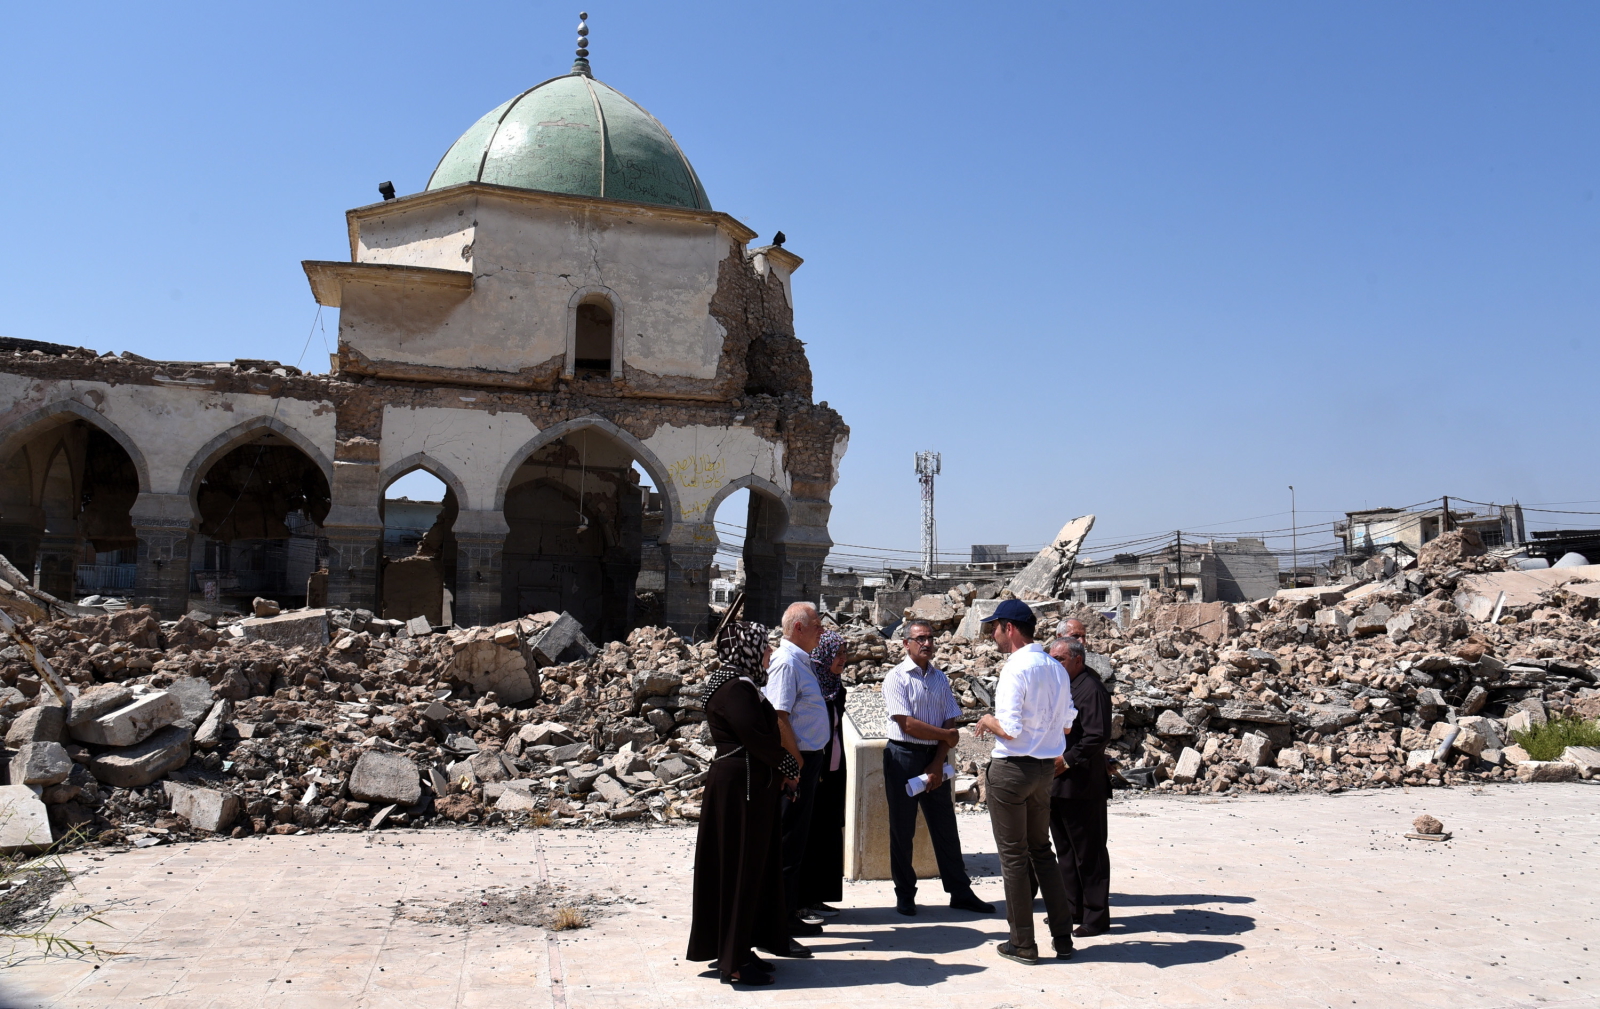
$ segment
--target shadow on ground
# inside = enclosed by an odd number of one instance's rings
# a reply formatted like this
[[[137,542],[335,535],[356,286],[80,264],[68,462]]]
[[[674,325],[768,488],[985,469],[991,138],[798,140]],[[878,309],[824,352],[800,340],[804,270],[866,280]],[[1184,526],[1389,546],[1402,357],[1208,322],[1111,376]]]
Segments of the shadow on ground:
[[[1181,908],[1171,912],[1130,915],[1117,915],[1113,911],[1113,922],[1109,935],[1113,937],[1121,935],[1151,932],[1186,935],[1235,935],[1254,930],[1257,921],[1251,916],[1188,908]]]
[[[1161,942],[1140,940],[1117,942],[1114,931],[1089,946],[1079,945],[1072,962],[1121,963],[1145,963],[1159,968],[1213,962],[1242,951],[1244,947],[1237,943],[1206,940],[1189,940],[1178,942]]]
[[[1113,893],[1109,895],[1112,907],[1123,906],[1169,906],[1214,903],[1254,903],[1256,898],[1248,896],[1212,894],[1135,894]]]
[[[894,984],[916,987],[932,986],[956,977],[984,971],[987,967],[972,963],[942,963],[931,959],[916,957],[900,957],[887,961],[845,961],[824,959],[775,961],[775,989],[812,989]],[[702,972],[701,977],[716,978],[717,971]]]

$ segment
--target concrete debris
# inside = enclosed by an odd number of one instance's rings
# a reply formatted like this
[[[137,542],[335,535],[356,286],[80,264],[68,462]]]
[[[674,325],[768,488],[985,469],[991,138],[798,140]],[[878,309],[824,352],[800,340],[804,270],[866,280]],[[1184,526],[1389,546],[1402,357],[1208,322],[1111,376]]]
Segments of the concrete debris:
[[[21,784],[0,786],[0,854],[30,853],[42,850],[52,844],[52,829],[46,806],[32,788]]]
[[[1427,814],[1422,814],[1413,821],[1413,829],[1419,834],[1444,834],[1444,825],[1436,818]]]
[[[1021,599],[1059,599],[1075,567],[1078,552],[1094,524],[1095,515],[1086,515],[1068,522],[1050,543],[1041,550],[1038,556],[1011,580],[1007,588],[1014,597]]]

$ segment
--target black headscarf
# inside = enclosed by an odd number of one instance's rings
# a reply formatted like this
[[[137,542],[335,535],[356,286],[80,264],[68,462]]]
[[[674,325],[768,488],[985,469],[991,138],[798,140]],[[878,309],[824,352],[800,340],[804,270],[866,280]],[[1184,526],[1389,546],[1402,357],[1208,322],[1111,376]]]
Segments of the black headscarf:
[[[732,621],[722,629],[718,636],[717,649],[721,667],[707,679],[705,696],[707,700],[724,684],[740,677],[749,678],[758,687],[764,687],[768,674],[762,660],[767,646],[768,628],[762,624],[745,621]]]

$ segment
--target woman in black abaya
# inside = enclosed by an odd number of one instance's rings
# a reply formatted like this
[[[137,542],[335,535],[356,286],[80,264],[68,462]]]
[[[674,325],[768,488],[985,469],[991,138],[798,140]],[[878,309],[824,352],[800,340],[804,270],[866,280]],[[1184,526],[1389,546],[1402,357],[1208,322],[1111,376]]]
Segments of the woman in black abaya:
[[[771,965],[755,957],[752,946],[785,951],[790,943],[784,909],[778,816],[780,793],[787,780],[799,778],[799,761],[782,746],[775,712],[758,687],[765,682],[768,653],[766,626],[737,620],[724,628],[717,641],[720,668],[707,679],[704,697],[707,723],[717,754],[706,775],[695,858],[692,921],[687,957],[690,961],[715,959],[723,983],[771,984]]]
[[[802,920],[817,922],[839,914],[828,902],[841,900],[844,862],[844,837],[847,767],[843,750],[842,725],[845,691],[840,679],[845,662],[845,639],[832,629],[823,632],[816,648],[811,653],[813,668],[827,706],[831,732],[830,742],[823,755],[824,764],[816,790],[809,838],[801,867],[799,901]]]

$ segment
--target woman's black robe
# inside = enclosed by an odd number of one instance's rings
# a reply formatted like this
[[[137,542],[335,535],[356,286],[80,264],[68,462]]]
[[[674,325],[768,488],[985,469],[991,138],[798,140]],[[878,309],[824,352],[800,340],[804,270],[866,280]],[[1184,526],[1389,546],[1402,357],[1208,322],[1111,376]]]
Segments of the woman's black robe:
[[[755,945],[765,949],[787,949],[789,942],[784,909],[778,809],[783,778],[777,768],[784,755],[775,710],[751,682],[738,678],[715,690],[706,706],[707,722],[718,756],[710,766],[705,783],[695,857],[692,923],[687,955],[689,961],[715,960],[725,976],[743,967]]]
[[[843,751],[842,720],[844,713],[844,696],[842,690],[836,699],[828,702],[830,722],[833,728],[829,747],[823,751],[824,768],[820,775],[815,794],[811,826],[804,858],[801,864],[799,906],[804,907],[841,900],[844,862],[844,831],[848,767]],[[831,770],[834,747],[841,751],[838,770]]]

